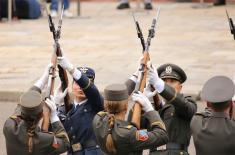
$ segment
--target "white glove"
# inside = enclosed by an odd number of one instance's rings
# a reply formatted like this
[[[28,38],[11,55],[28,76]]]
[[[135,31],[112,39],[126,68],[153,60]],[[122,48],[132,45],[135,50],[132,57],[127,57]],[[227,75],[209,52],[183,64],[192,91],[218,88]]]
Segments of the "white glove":
[[[136,83],[135,89],[136,91],[139,87],[141,79],[140,80],[141,76],[140,75],[142,74],[141,67],[142,62],[144,57],[142,56],[140,57],[138,63],[139,61],[137,69],[129,79],[130,79]]]
[[[133,93],[132,97],[133,101],[140,103],[142,107],[143,111],[148,112],[154,110],[154,109],[151,103],[147,97],[142,93],[140,91],[137,93]]]
[[[71,75],[72,74],[74,74],[72,72],[74,68],[73,63],[72,65],[66,57],[57,57],[57,63],[64,69],[69,71]]]
[[[157,90],[152,91],[151,89],[151,85],[149,83],[144,89],[143,95],[144,94],[150,101],[150,97],[151,98],[157,94]]]
[[[35,86],[37,87],[42,91],[45,86],[46,85],[48,81],[49,75],[50,70],[53,65],[51,62],[50,64],[48,64],[44,71],[43,75],[39,78],[40,79],[36,81],[34,85]]]
[[[64,103],[64,98],[68,92],[68,88],[65,89],[63,93],[62,90],[62,86],[61,83],[59,87],[57,87],[55,94],[54,100],[56,105],[63,105]]]
[[[57,115],[57,109],[53,96],[50,96],[50,100],[48,97],[45,102],[50,109],[51,113],[50,115],[50,119],[51,123],[53,123],[59,121],[59,117]]]
[[[147,63],[147,65],[148,71],[147,76],[149,84],[153,85],[155,89],[155,91],[156,89],[158,93],[161,93],[164,89],[165,85],[164,81],[160,78],[159,77],[157,72],[156,71],[156,70],[152,65],[150,61]]]

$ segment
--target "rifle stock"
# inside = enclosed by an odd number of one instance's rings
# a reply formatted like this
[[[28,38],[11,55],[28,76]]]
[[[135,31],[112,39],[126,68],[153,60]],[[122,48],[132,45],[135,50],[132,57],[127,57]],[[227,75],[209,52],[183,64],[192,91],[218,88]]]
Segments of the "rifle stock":
[[[65,70],[60,66],[58,65],[59,72],[59,76],[61,81],[62,91],[64,91],[67,87],[68,89],[68,85],[69,83],[68,78],[66,70]],[[70,110],[72,106],[71,105],[69,93],[68,92],[64,98],[64,102],[65,108],[66,113]],[[60,46],[58,43],[56,46],[56,55],[60,57],[62,56],[62,52],[61,51]]]

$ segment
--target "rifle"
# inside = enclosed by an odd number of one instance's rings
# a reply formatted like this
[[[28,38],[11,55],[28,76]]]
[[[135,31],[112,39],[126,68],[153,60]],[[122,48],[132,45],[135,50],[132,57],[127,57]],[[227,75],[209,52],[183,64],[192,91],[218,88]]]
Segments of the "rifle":
[[[229,17],[227,10],[226,11],[226,12],[229,24],[230,28],[231,34],[234,35],[234,41],[235,39],[235,26],[234,26],[232,18]]]
[[[151,44],[151,39],[154,38],[155,34],[156,24],[157,23],[160,12],[160,8],[158,8],[157,15],[153,20],[152,22],[151,29],[150,27],[149,32],[147,40],[145,44],[144,43],[144,47],[142,43],[143,49],[143,54],[144,56],[143,61],[141,65],[141,69],[140,70],[142,74],[141,76],[140,85],[138,90],[142,92],[143,92],[145,87],[146,87],[147,69],[147,63],[150,59],[149,50],[149,48]],[[133,110],[132,122],[136,124],[138,129],[140,126],[140,120],[141,112],[141,108],[140,104],[135,104]],[[141,39],[141,44],[143,40],[143,37],[141,37],[141,30],[139,26],[136,26],[137,30],[138,37]],[[136,21],[135,22],[136,24]]]
[[[52,32],[55,45],[54,51],[51,58],[51,63],[53,64],[49,72],[49,76],[46,94],[46,98],[50,98],[51,97],[49,96],[54,94],[54,89],[55,77],[57,62],[57,56],[62,56],[62,52],[61,51],[59,42],[58,42],[60,38],[62,22],[63,15],[64,5],[62,5],[62,10],[59,22],[58,23],[58,28],[56,31],[55,27],[54,23],[53,23],[51,15],[48,12],[46,8],[46,12],[48,16],[48,20],[50,31]],[[64,91],[68,86],[68,77],[66,72],[62,67],[58,65],[59,70],[59,74],[62,85],[62,91]],[[43,119],[43,123],[42,128],[44,131],[48,131],[49,123],[49,118],[45,116]],[[68,108],[69,105],[70,107],[70,99],[68,94],[67,93],[64,99],[65,107],[66,108]],[[67,112],[68,109],[66,109]]]
[[[141,43],[143,49],[143,53],[145,50],[145,42],[142,31],[137,20],[135,18],[134,13],[132,13],[133,18],[136,25],[137,35],[141,42]]]
[[[64,5],[62,5],[62,10],[60,18],[58,25],[58,29],[56,31],[54,24],[50,15],[48,13],[48,20],[51,33],[52,32],[55,44],[55,51],[57,58],[58,56],[61,57],[62,55],[62,53],[59,42],[58,41],[60,38],[62,22],[63,15],[64,9]],[[64,91],[68,86],[68,78],[66,70],[65,70],[60,66],[58,65],[59,72],[59,76],[61,81],[62,91]],[[66,113],[71,109],[70,98],[69,94],[67,93],[64,99]]]

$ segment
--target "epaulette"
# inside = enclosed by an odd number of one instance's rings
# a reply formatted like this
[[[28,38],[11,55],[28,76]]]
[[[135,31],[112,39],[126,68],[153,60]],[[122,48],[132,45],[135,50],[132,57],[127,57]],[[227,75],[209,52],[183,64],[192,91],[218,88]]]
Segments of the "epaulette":
[[[9,117],[13,120],[14,120],[17,125],[18,125],[21,121],[22,120],[20,116],[14,115],[13,115]]]
[[[133,127],[135,126],[132,125],[129,125],[125,126],[121,126],[121,128],[124,128],[129,130]]]
[[[98,112],[97,115],[100,115],[98,116],[103,117],[109,113],[102,111]]]

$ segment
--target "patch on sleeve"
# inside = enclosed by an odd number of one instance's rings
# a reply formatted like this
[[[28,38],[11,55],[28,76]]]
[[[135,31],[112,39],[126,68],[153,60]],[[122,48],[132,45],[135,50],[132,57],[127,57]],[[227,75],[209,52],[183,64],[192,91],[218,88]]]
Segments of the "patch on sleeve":
[[[59,148],[59,143],[57,141],[56,137],[54,135],[54,141],[53,139],[52,147],[56,149]]]
[[[140,130],[136,132],[136,140],[140,141],[144,141],[148,140],[149,136],[148,137],[147,131],[143,130]]]

